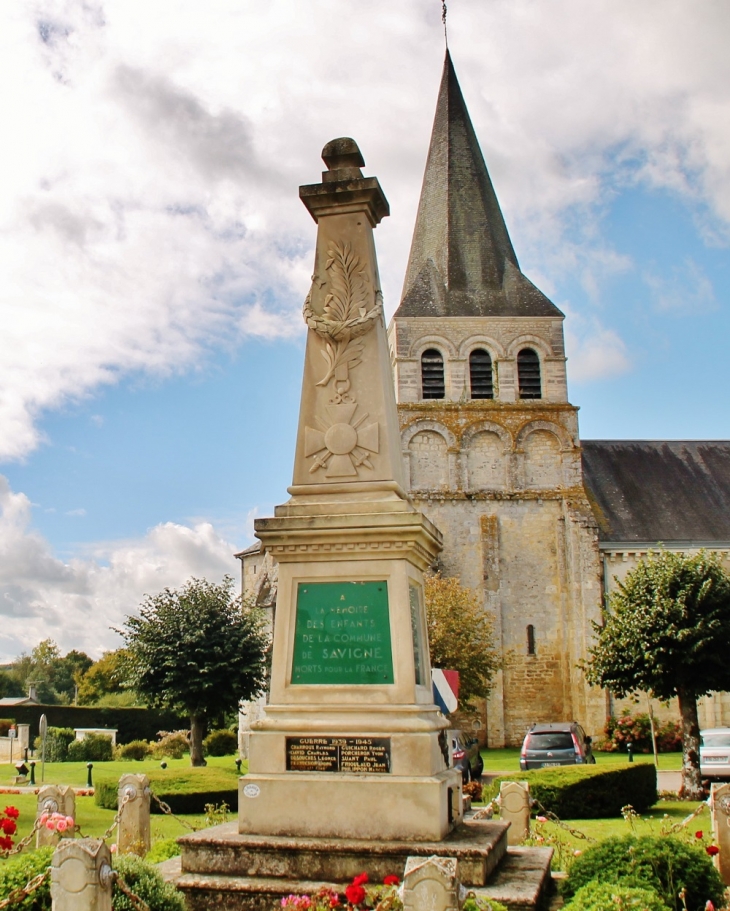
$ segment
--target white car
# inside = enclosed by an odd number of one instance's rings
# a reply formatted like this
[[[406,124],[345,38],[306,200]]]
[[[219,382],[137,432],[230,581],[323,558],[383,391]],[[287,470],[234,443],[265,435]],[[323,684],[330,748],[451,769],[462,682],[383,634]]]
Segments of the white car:
[[[714,728],[701,731],[700,760],[701,775],[705,778],[730,778],[730,728]]]

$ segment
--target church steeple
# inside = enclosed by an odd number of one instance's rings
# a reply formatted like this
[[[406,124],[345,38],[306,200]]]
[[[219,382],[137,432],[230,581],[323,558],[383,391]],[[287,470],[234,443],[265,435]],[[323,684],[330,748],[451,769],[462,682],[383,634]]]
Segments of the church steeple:
[[[562,316],[560,312],[521,272],[461,91],[450,56],[447,49],[414,234],[398,317],[427,316]]]

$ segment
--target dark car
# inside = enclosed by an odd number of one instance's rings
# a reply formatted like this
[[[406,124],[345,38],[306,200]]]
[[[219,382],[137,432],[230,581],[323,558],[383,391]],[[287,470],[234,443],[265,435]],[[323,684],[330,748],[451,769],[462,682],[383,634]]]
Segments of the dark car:
[[[587,736],[581,726],[575,722],[550,723],[534,724],[525,736],[520,755],[520,769],[526,770],[565,765],[595,763],[591,745],[591,737]]]
[[[477,738],[469,738],[460,730],[452,729],[447,732],[450,745],[453,767],[461,770],[464,784],[472,780],[480,780],[484,766],[480,752]]]

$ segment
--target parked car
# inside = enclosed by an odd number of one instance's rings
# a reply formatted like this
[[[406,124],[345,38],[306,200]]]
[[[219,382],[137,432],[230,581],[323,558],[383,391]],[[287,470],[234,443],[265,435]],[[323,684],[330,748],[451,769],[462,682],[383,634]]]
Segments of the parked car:
[[[700,767],[702,778],[730,778],[730,728],[714,728],[701,731],[700,756]]]
[[[452,761],[452,766],[461,770],[464,784],[472,780],[480,780],[484,766],[477,739],[468,737],[460,730],[452,729],[447,732],[450,745]]]
[[[582,727],[577,722],[535,723],[525,736],[520,755],[520,769],[526,770],[565,765],[595,763],[591,745],[591,737],[586,735]]]

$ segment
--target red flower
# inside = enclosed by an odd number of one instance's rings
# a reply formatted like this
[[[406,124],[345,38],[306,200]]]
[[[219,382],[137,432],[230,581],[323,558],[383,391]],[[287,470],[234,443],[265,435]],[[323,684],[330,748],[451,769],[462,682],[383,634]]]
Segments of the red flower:
[[[4,836],[0,836],[0,850],[4,851],[8,851],[12,849],[13,843],[12,837]]]
[[[5,815],[13,819],[17,819],[20,814],[18,809],[12,806],[8,806],[3,811]]]
[[[384,877],[383,881],[384,885],[398,885],[400,881],[398,876],[390,874]]]
[[[345,888],[345,894],[349,903],[353,905],[357,905],[365,899],[365,889],[360,885],[353,883]]]
[[[5,835],[14,835],[17,830],[17,826],[15,822],[12,818],[4,818],[0,820],[0,827]]]
[[[710,845],[705,848],[707,854],[712,857],[718,855],[720,849],[714,845]]]
[[[369,881],[367,873],[361,873],[353,878],[352,885],[359,886],[363,885]]]
[[[703,837],[703,832],[700,830],[695,833],[695,837],[698,839],[702,839]]]

